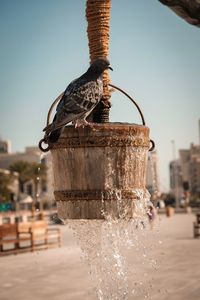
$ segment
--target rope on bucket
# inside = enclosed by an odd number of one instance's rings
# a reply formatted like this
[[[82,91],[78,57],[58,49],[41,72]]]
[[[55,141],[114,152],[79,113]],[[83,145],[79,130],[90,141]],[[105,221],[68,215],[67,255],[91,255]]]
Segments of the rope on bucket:
[[[88,37],[88,41],[90,57],[90,63],[94,62],[97,58],[107,58],[109,54],[109,40],[110,18],[111,0],[87,0],[86,5],[86,17],[88,24],[87,31]],[[109,111],[111,106],[110,101],[111,94],[108,85],[110,81],[109,75],[107,71],[103,72],[103,95],[100,102],[95,109],[92,114],[92,121],[98,123],[102,123],[109,122]]]

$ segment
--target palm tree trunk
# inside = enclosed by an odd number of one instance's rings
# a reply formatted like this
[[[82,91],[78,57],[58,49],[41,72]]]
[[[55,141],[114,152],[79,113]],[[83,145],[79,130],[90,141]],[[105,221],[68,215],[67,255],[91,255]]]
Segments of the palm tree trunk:
[[[88,35],[89,47],[90,60],[91,64],[95,59],[102,57],[108,57],[109,51],[109,34],[110,24],[109,26],[110,16],[111,0],[87,0],[86,7],[86,17],[88,24],[87,31]],[[108,84],[110,80],[109,76],[106,70],[103,75],[103,81],[104,87],[103,96],[100,102],[94,112],[92,118],[93,122],[101,123],[108,122],[109,120],[110,101],[109,100],[111,95],[109,89]]]
[[[200,27],[200,5],[199,0],[159,0],[160,2],[169,7],[178,15],[182,18],[189,23],[198,27]]]

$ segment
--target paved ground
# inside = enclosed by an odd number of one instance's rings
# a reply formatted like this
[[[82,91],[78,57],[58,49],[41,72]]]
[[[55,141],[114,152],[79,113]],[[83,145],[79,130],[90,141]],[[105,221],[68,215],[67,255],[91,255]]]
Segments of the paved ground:
[[[80,259],[81,254],[80,250],[75,241],[70,230],[65,226],[61,226],[63,235],[64,245],[62,248],[10,256],[4,257],[0,257],[0,300],[82,300],[80,299],[92,300],[96,299],[88,273],[88,268]],[[153,284],[149,299],[156,300],[200,300],[200,240],[193,239],[192,224],[194,219],[194,215],[186,215],[180,214],[167,219],[163,214],[159,223],[158,244],[151,250],[153,257],[159,261],[159,269],[143,280],[143,284],[146,282],[149,287],[149,281],[153,279]],[[135,262],[135,259],[129,250],[129,263],[141,272],[143,267]],[[143,300],[144,296],[131,295],[129,299]]]

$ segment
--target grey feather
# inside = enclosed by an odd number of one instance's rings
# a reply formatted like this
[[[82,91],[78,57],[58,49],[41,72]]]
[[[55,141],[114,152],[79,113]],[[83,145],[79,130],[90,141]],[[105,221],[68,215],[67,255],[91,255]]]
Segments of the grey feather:
[[[44,129],[49,137],[49,142],[55,143],[57,141],[62,130],[57,130],[63,128],[67,124],[73,121],[81,119],[85,120],[85,119],[99,102],[101,98],[103,93],[103,89],[102,74],[105,70],[109,68],[110,62],[106,59],[98,59],[90,66],[86,73],[77,79],[73,80],[68,86],[65,91],[60,101],[57,106],[56,114],[52,123]]]

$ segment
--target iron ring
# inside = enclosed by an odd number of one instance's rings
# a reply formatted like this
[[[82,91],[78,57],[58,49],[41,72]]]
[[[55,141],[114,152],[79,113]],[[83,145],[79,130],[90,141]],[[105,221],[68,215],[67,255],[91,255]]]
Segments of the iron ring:
[[[151,146],[149,150],[149,151],[153,151],[155,147],[155,142],[154,141],[150,139]]]
[[[38,145],[39,149],[43,152],[48,152],[50,148],[45,138],[44,138],[40,140]],[[47,148],[43,148],[42,145],[44,143],[48,145],[48,147]]]

